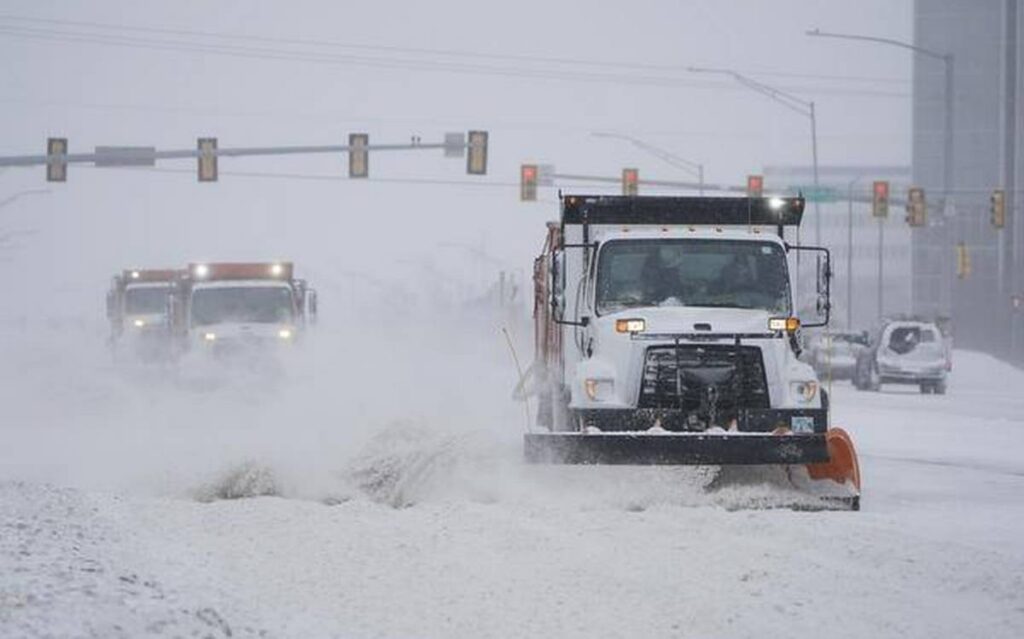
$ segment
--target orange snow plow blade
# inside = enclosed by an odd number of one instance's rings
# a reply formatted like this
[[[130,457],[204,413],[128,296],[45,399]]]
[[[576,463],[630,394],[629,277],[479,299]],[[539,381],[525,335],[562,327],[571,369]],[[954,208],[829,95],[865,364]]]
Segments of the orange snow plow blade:
[[[808,475],[814,480],[823,480],[827,479],[843,485],[850,484],[854,487],[858,498],[861,487],[861,480],[858,459],[852,440],[846,431],[840,428],[830,428],[826,434],[826,442],[829,455],[829,461],[825,462],[807,464]]]

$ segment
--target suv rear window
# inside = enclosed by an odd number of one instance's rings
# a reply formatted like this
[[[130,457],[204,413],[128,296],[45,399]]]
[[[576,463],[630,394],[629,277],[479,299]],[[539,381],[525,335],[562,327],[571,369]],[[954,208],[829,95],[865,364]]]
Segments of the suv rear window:
[[[935,333],[932,329],[926,327],[912,326],[901,326],[893,329],[890,334],[888,342],[889,348],[898,354],[905,354],[911,352],[919,343],[934,343],[937,339]]]

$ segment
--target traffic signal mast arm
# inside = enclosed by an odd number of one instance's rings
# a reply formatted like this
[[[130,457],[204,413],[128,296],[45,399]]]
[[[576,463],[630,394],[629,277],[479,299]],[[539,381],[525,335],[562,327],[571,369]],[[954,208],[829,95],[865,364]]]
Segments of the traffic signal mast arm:
[[[69,153],[67,138],[48,138],[47,153],[39,155],[0,156],[0,167],[46,165],[47,182],[66,182],[68,163],[94,163],[96,167],[154,166],[157,160],[197,158],[199,182],[217,181],[217,159],[221,157],[241,157],[252,156],[349,153],[350,157],[350,177],[367,177],[367,154],[371,151],[403,151],[437,149],[444,150],[446,157],[467,157],[467,173],[471,175],[486,175],[488,135],[486,131],[473,130],[468,132],[468,138],[461,133],[447,133],[443,142],[423,143],[418,136],[413,136],[409,143],[395,144],[370,144],[366,133],[351,135],[348,144],[220,148],[215,137],[198,138],[196,148],[186,149],[158,150],[154,147],[126,146],[97,146],[93,153]],[[352,156],[359,156],[361,171],[353,174]]]
[[[82,163],[114,161],[120,158],[140,162],[148,160],[197,158],[203,156],[232,157],[301,154],[334,153],[349,152],[353,147],[349,145],[310,145],[302,146],[218,148],[208,151],[193,149],[140,151],[132,153],[123,152],[73,153],[52,156],[44,154],[0,157],[0,167],[28,166],[43,165],[53,162]],[[418,150],[445,149],[451,147],[443,143],[432,143],[373,144],[358,148],[358,150],[375,151]],[[469,149],[469,144],[464,144],[463,148]]]

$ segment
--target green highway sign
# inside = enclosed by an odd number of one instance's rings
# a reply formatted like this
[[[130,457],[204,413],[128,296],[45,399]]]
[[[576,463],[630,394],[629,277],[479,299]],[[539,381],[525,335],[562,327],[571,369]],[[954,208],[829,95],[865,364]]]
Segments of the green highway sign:
[[[790,188],[794,194],[801,193],[807,202],[835,202],[839,200],[839,194],[837,189],[829,186],[797,185]]]

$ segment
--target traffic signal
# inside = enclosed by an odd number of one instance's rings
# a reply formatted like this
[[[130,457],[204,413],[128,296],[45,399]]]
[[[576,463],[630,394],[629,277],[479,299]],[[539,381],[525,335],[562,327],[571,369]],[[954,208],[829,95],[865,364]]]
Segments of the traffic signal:
[[[521,201],[536,201],[537,197],[538,175],[538,167],[534,164],[526,164],[521,165],[520,196]]]
[[[638,196],[639,182],[638,169],[634,168],[626,168],[622,170],[622,194],[625,196]]]
[[[924,227],[926,224],[926,213],[927,209],[926,204],[925,193],[923,189],[919,187],[913,187],[909,189],[906,209],[907,213],[906,220],[911,227]]]
[[[349,137],[349,178],[368,178],[368,147],[369,145],[368,134],[362,133],[351,133]]]
[[[747,196],[750,198],[761,198],[763,195],[764,180],[763,175],[748,175],[747,180]]]
[[[956,257],[957,261],[956,268],[956,274],[959,279],[966,279],[971,273],[971,265],[970,256],[966,244],[963,242],[959,242],[956,246]]]
[[[877,218],[885,218],[888,216],[889,204],[889,181],[874,181],[873,186],[873,198],[872,215]]]
[[[67,161],[66,157],[68,150],[68,142],[67,138],[48,138],[47,143],[47,157],[46,178],[48,182],[65,182],[67,175]]]
[[[996,189],[990,197],[990,210],[991,222],[994,228],[1001,229],[1005,227],[1006,217],[1006,210],[1005,191],[1001,189]]]
[[[218,180],[218,158],[216,154],[217,146],[217,138],[198,138],[197,143],[197,149],[199,153],[197,157],[198,182],[214,182]]]
[[[467,174],[474,175],[486,175],[488,153],[488,132],[484,131],[468,131]]]

